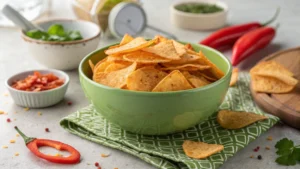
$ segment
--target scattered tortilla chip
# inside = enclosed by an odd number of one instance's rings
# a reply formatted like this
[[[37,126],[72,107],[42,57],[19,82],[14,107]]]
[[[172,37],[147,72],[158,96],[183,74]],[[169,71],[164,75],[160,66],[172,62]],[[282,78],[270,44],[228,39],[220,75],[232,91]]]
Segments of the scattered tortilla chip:
[[[164,72],[156,69],[153,67],[145,67],[140,69],[139,69],[130,74],[127,79],[127,87],[129,90],[142,91],[152,91],[153,88],[166,76],[167,76],[167,73]]]
[[[134,39],[133,37],[126,33],[120,43],[120,47],[122,45],[124,45],[130,42]]]
[[[238,80],[238,68],[234,68],[232,72],[230,83],[230,86],[234,86]]]
[[[280,64],[275,61],[271,60],[272,61],[266,61],[258,63],[257,65],[253,67],[250,71],[251,74],[256,73],[262,73],[266,71],[266,72],[270,72],[271,71],[275,74],[282,74],[293,77],[293,73]]]
[[[125,53],[136,51],[147,47],[153,44],[156,40],[157,39],[149,40],[151,41],[146,41],[145,39],[141,37],[137,37],[128,43],[115,48],[109,49],[105,51],[105,54],[110,55],[116,54]]]
[[[119,70],[129,66],[128,64],[117,63],[113,63],[108,66],[106,68],[104,72],[106,72],[106,73]]]
[[[162,70],[187,70],[194,71],[201,70],[210,69],[210,66],[197,64],[189,64],[179,65],[169,64],[167,63],[162,65],[166,67],[162,68]]]
[[[219,110],[217,117],[217,121],[223,128],[230,129],[239,129],[247,126],[258,121],[268,119],[268,117],[261,115],[253,113],[245,112],[239,112],[227,110],[221,110],[220,112]]]
[[[255,74],[251,74],[251,81],[252,89],[257,92],[272,93],[286,93],[292,91],[295,86],[286,84],[286,83],[273,77],[260,76]]]
[[[172,60],[178,60],[180,59],[180,55],[177,53],[172,40],[167,40],[169,41],[164,41],[157,44],[153,46],[151,46],[147,48],[141,49],[146,52],[153,53],[161,57],[166,58]]]
[[[185,46],[182,44],[174,40],[172,40],[173,44],[178,55],[181,56],[187,52]]]
[[[170,60],[159,56],[155,54],[143,51],[134,51],[136,52],[132,52],[124,55],[124,59],[131,62],[144,63],[160,63],[169,62]]]
[[[111,72],[108,73],[104,72],[95,71],[93,78],[94,81],[101,84],[112,87],[117,88],[122,88],[126,86],[126,80],[129,74],[131,74],[136,68],[137,64],[135,63],[133,63],[133,64],[127,67],[126,68]]]
[[[204,55],[201,51],[197,54],[200,56],[199,63],[201,64],[208,65],[212,68],[208,70],[210,73],[211,74],[218,79],[222,78],[224,75],[224,74],[217,66],[204,56]]]
[[[187,80],[179,70],[175,70],[173,71],[159,82],[152,91],[155,92],[173,91],[184,90],[191,89],[193,88],[189,83]]]
[[[184,151],[187,156],[193,158],[198,159],[202,159],[206,158],[223,150],[224,148],[224,146],[223,145],[215,144],[210,144],[202,142],[197,142],[188,140],[184,140],[184,142],[182,146]]]
[[[89,65],[92,71],[93,72],[94,72],[94,68],[95,66],[91,60],[87,61],[89,62]]]

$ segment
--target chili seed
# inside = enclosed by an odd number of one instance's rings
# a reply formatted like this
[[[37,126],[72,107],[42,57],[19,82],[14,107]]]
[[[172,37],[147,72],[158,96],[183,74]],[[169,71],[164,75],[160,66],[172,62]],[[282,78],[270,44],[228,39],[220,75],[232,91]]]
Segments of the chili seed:
[[[98,167],[99,167],[99,163],[97,162],[95,162],[95,166]]]
[[[6,120],[8,123],[12,121],[11,120],[10,118],[6,118],[8,119]]]
[[[263,158],[261,157],[263,156],[259,155],[258,154],[257,159],[261,160]]]
[[[70,106],[71,104],[72,106],[72,102],[70,101],[66,103]]]
[[[46,133],[47,132],[50,132],[49,128],[45,128]]]

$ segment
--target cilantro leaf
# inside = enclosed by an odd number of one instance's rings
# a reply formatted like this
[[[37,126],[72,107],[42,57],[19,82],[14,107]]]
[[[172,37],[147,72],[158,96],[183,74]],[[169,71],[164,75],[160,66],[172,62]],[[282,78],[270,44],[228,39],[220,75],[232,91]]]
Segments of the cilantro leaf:
[[[276,161],[277,163],[283,165],[289,166],[290,165],[296,165],[297,161],[300,161],[300,147],[294,146],[294,145],[293,141],[286,138],[285,138],[283,139],[282,139],[276,143],[275,147],[278,149],[276,153],[280,156],[276,159]]]
[[[58,24],[55,24],[51,26],[48,28],[48,34],[50,35],[65,36],[66,36],[63,26]]]
[[[79,31],[70,31],[69,30],[68,35],[71,40],[79,40],[83,39]]]
[[[27,32],[26,31],[26,35],[34,39],[39,39],[44,40],[48,38],[48,34],[42,31],[38,30],[31,30]]]

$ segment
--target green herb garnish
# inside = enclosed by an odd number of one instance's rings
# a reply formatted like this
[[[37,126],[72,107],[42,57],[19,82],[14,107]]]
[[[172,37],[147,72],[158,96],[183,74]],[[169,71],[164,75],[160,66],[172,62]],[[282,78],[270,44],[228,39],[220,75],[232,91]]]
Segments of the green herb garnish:
[[[45,32],[38,30],[31,30],[27,32],[26,31],[26,35],[34,39],[37,39],[47,41],[70,41],[79,40],[83,39],[80,32],[78,31],[65,31],[63,26],[58,24],[55,24],[49,27],[47,32]]]
[[[205,13],[203,14],[210,13],[214,13],[218,12],[223,11],[223,8],[222,8],[218,6],[213,4],[199,3],[188,3],[184,4],[180,4],[174,7],[178,10],[183,12],[194,13]]]
[[[300,145],[296,146],[294,146],[294,142],[293,141],[286,138],[282,139],[276,143],[275,147],[278,149],[276,153],[280,156],[276,159],[276,161],[277,163],[283,165],[289,166],[290,165],[296,165],[297,161],[300,161]]]

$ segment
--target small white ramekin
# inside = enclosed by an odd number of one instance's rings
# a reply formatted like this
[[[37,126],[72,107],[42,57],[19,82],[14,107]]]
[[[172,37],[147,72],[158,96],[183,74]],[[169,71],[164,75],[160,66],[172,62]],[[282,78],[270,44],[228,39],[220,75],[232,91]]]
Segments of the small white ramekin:
[[[5,81],[5,84],[13,99],[16,104],[23,107],[34,108],[39,108],[48,107],[53,105],[59,102],[63,99],[68,87],[69,81],[69,76],[65,73],[62,71],[52,69],[48,69],[48,70],[32,70],[23,72],[16,74],[9,78]],[[29,75],[31,75],[35,72],[33,71],[37,71],[43,74],[53,73],[56,76],[64,80],[64,84],[54,89],[47,90],[43,91],[35,92],[18,90],[11,87],[14,81],[24,79]]]
[[[188,0],[186,1],[181,1],[174,4],[170,7],[170,15],[172,24],[173,24],[178,27],[185,29],[198,30],[208,30],[217,29],[223,27],[226,23],[228,10],[228,6],[223,2],[219,1],[201,0]],[[198,14],[183,12],[176,9],[175,6],[182,4],[186,4],[187,3],[202,3],[215,4],[220,7],[224,9],[224,10],[219,12],[208,14]]]

